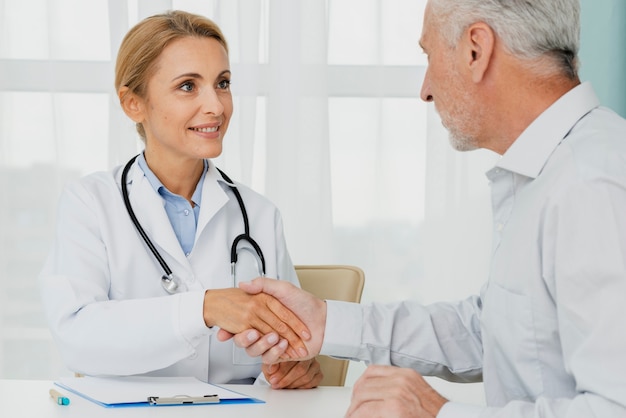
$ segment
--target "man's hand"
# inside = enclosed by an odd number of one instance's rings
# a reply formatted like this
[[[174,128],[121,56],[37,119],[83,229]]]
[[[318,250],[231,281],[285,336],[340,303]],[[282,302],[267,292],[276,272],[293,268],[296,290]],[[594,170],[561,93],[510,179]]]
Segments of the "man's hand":
[[[365,417],[372,418],[383,417],[412,418],[435,418],[447,400],[437,393],[423,378],[420,374],[411,369],[388,366],[369,366],[363,374],[354,385],[351,404],[346,414],[346,418],[360,418]]]
[[[286,351],[292,360],[304,360],[313,358],[319,353],[323,340],[326,321],[326,303],[322,300],[288,282],[262,278],[257,278],[250,282],[239,283],[240,288],[251,295],[260,295],[271,296],[296,315],[310,332],[309,339],[303,336],[308,354],[295,356],[290,351]],[[264,363],[270,364],[285,361],[284,349],[281,349],[281,344],[285,345],[277,336],[256,327],[248,327],[257,329],[260,333],[250,329],[240,330],[235,332],[225,329],[218,331],[218,339],[224,341],[234,336],[234,342],[238,346],[246,349],[247,354],[253,357],[262,356]],[[278,331],[278,336],[285,337],[291,345],[291,340]]]
[[[288,344],[283,343],[287,355],[282,357],[302,358],[308,355],[304,340],[310,339],[310,333],[307,327],[298,317],[275,298],[265,293],[249,294],[240,289],[232,288],[206,290],[203,307],[205,324],[209,327],[217,326],[228,333],[235,334],[251,329],[257,330],[262,334],[269,334],[280,335]],[[280,282],[276,280],[266,279],[273,282]]]
[[[308,389],[317,387],[323,378],[323,374],[321,370],[319,362],[315,359],[292,362],[284,362],[277,364],[270,364],[272,365],[263,364],[262,370],[266,379],[271,385],[273,389]]]

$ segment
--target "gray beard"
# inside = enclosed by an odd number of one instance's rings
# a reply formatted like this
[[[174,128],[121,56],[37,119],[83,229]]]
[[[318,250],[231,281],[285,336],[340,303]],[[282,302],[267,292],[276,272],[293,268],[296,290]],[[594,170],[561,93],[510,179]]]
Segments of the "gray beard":
[[[451,132],[449,130],[449,140],[451,145],[455,150],[463,152],[475,150],[479,148],[475,143],[474,139],[467,136],[462,136],[457,133]]]

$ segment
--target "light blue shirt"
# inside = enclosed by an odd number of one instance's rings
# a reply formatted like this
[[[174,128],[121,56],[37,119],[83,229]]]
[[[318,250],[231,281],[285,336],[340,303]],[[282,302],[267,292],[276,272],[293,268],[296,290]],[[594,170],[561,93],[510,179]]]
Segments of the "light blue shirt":
[[[567,93],[543,113],[525,130],[487,175],[491,183],[494,226],[493,250],[489,279],[479,294],[462,301],[423,306],[411,301],[389,304],[360,305],[329,301],[322,353],[380,364],[391,364],[456,381],[484,381],[487,407],[447,402],[437,418],[501,417],[514,418],[626,417],[626,331],[623,323],[626,313],[626,121],[608,109],[600,107],[591,85],[584,83]]]
[[[175,194],[169,191],[156,176],[148,166],[142,151],[137,159],[138,164],[144,173],[149,182],[154,189],[164,200],[164,207],[173,229],[184,253],[189,256],[193,248],[195,239],[198,218],[200,211],[200,204],[202,196],[202,188],[208,165],[204,160],[204,171],[200,179],[192,196],[193,206],[184,197]]]

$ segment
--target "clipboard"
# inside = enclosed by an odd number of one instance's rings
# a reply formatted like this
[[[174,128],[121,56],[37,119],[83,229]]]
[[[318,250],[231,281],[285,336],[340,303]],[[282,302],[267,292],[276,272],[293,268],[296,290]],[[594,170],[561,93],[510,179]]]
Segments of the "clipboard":
[[[179,405],[196,404],[219,403],[220,401],[219,396],[215,394],[214,395],[194,396],[183,395],[179,395],[171,397],[167,397],[149,396],[148,401],[150,405]]]
[[[54,382],[54,384],[70,392],[106,408],[147,407],[195,405],[234,404],[251,403],[264,403],[264,401],[219,386],[206,383],[192,377],[161,377],[139,376],[109,377],[72,377],[62,378]]]

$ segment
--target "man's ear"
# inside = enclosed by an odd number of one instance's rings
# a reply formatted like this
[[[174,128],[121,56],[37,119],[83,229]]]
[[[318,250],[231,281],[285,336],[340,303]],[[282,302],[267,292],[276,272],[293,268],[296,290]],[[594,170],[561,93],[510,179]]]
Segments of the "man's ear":
[[[136,123],[142,123],[144,119],[144,104],[143,100],[125,86],[122,86],[118,91],[118,97],[120,101],[120,105],[127,116]]]
[[[489,67],[492,63],[492,58],[495,46],[495,33],[490,26],[483,22],[478,22],[469,26],[466,32],[468,44],[468,63],[473,82],[477,83],[482,81]]]

